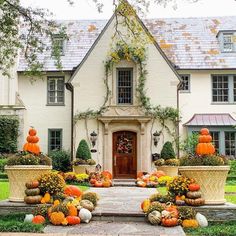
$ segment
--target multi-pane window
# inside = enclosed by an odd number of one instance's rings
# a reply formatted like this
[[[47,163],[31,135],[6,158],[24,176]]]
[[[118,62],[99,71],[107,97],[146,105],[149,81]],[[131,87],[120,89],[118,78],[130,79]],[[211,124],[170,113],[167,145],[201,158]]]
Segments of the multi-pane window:
[[[234,90],[233,88],[234,92],[233,90],[234,98],[234,102],[236,102],[236,76],[234,76],[233,78]]]
[[[62,148],[62,129],[49,129],[48,132],[48,150],[49,152],[53,150],[61,150]]]
[[[228,76],[226,75],[213,75],[212,78],[212,88],[213,102],[228,102],[229,96],[229,87]]]
[[[61,35],[57,34],[56,34],[52,36],[52,55],[54,56],[63,55],[64,53],[64,39]]]
[[[181,75],[182,81],[180,90],[183,91],[190,91],[190,75]]]
[[[133,100],[132,95],[133,97],[133,70],[131,69],[122,68],[117,70],[117,103],[120,104],[132,104]]]
[[[235,156],[235,132],[225,132],[225,154],[229,156]]]
[[[212,142],[214,145],[217,153],[219,153],[219,132],[210,132],[210,134],[212,137]]]
[[[64,78],[62,77],[54,78],[56,77],[48,77],[48,104],[56,104],[61,105],[59,104],[64,104]]]
[[[226,52],[232,52],[233,50],[233,45],[234,47],[233,42],[233,33],[224,33],[223,36],[223,51]]]

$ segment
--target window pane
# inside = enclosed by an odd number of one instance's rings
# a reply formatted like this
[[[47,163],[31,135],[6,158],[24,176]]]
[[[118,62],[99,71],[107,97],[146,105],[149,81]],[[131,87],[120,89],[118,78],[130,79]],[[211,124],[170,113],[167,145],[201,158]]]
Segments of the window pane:
[[[189,91],[190,89],[190,76],[188,75],[181,75],[182,80],[181,89],[183,91]]]
[[[219,153],[219,132],[210,132],[210,134],[212,137],[212,143],[214,144],[216,152]]]
[[[233,34],[231,33],[227,33],[229,34],[223,34],[223,49],[225,52],[229,52],[233,51]]]
[[[212,79],[212,98],[213,102],[228,102],[229,98],[228,97],[228,89],[229,91],[228,82],[228,76],[222,75],[224,76],[218,75],[220,76],[213,76]]]
[[[234,102],[236,102],[236,76],[234,76]]]
[[[229,156],[235,156],[235,132],[225,132],[225,154]]]
[[[48,101],[49,103],[53,103],[57,104],[58,103],[63,104],[64,102],[64,78],[49,78],[48,81]]]
[[[57,82],[57,90],[59,91],[63,91],[64,89],[64,80],[62,79],[58,79]]]
[[[53,150],[58,149],[60,150],[62,147],[62,130],[49,130],[49,152]]]

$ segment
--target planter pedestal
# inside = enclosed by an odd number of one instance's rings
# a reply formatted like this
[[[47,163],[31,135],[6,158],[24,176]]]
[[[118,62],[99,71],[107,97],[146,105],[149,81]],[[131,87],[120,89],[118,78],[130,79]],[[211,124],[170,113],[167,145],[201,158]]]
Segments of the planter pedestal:
[[[95,167],[95,165],[76,165],[78,166],[74,166],[74,172],[77,174],[82,174],[87,172],[85,171],[90,172],[95,172],[96,165]]]
[[[24,202],[25,192],[26,187],[25,186],[26,182],[31,181],[32,181],[38,178],[43,174],[47,173],[48,172],[52,169],[52,166],[40,165],[16,165],[14,166],[5,166],[5,169],[7,173],[9,180],[10,189],[9,196],[9,201],[16,202]]]
[[[165,172],[166,175],[172,177],[177,176],[178,174],[178,172],[179,166],[159,166],[158,165],[157,170],[161,170],[161,171]]]
[[[227,176],[228,172],[230,168],[229,166],[182,166],[178,168],[180,173],[181,174],[189,178],[191,178],[195,179],[198,184],[200,184],[201,188],[202,196],[205,200],[205,204],[215,205],[216,204],[224,204],[226,201],[224,197],[225,191],[224,189]]]

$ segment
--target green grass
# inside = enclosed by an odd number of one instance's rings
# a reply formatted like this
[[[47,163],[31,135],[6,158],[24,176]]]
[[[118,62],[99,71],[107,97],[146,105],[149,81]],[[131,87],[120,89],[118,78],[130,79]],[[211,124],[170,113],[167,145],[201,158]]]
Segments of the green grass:
[[[190,229],[184,229],[185,232],[187,236],[235,236],[236,234],[236,221],[230,221],[228,222],[222,222],[220,223],[210,222],[208,227],[204,228]]]
[[[227,201],[228,202],[232,202],[230,203],[236,204],[236,195],[226,195],[225,197]],[[235,233],[235,235],[236,235],[236,234]]]
[[[236,192],[236,185],[232,186],[233,185],[226,185],[225,188],[225,192]]]
[[[24,222],[25,213],[19,213],[17,214],[11,214],[4,216],[0,216],[0,232],[25,232],[42,233],[44,228],[44,225],[38,225]]]

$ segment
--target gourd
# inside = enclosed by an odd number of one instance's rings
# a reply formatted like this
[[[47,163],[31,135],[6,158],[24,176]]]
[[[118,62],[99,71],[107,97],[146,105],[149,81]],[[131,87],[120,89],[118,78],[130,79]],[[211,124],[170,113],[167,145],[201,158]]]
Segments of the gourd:
[[[171,206],[167,206],[165,210],[169,212],[170,212],[171,216],[177,218],[178,218],[178,216],[179,214],[177,209],[176,206],[170,205]]]
[[[181,206],[185,205],[185,201],[183,200],[176,200],[175,203],[177,206]]]
[[[158,211],[152,211],[152,212],[148,214],[148,220],[151,224],[156,225],[160,223],[161,221],[161,213]]]
[[[36,155],[39,155],[40,151],[40,148],[37,143],[38,143],[39,139],[36,135],[37,133],[37,131],[32,127],[29,131],[29,135],[26,140],[28,141],[24,144],[23,149],[23,151],[27,151]]]
[[[137,181],[137,186],[140,187],[146,187],[147,183],[143,181]]]
[[[65,215],[61,212],[52,212],[50,215],[50,222],[54,225],[59,225],[64,221],[65,217]]]
[[[189,184],[188,187],[189,191],[198,191],[200,189],[200,185],[195,183],[191,183],[193,184]]]
[[[206,217],[200,213],[197,213],[196,215],[196,219],[200,227],[207,227],[208,226],[208,222]]]
[[[151,204],[151,201],[149,199],[145,199],[141,204],[141,208],[145,214],[147,211],[148,211]]]
[[[38,215],[34,216],[34,218],[32,219],[32,223],[37,224],[41,224],[45,223],[45,218],[44,217],[40,215]]]
[[[185,228],[196,228],[200,225],[198,225],[198,221],[194,219],[185,219],[184,221],[183,219],[182,226]]]
[[[112,174],[108,171],[103,171],[101,174],[102,176],[107,178],[111,180],[112,178]]]
[[[45,193],[44,197],[42,198],[41,203],[45,204],[43,203],[49,203],[51,199],[51,195],[49,193]]]
[[[28,183],[27,181],[25,185],[27,189],[31,189],[38,188],[39,184],[40,183],[36,180],[34,181],[29,181]]]
[[[185,201],[187,205],[195,206],[199,206],[204,205],[205,201],[203,198],[192,199],[186,198]]]
[[[79,212],[79,216],[82,222],[89,223],[90,219],[91,221],[92,216],[91,212],[88,210],[84,208],[82,208]]]
[[[204,128],[202,129],[201,129],[198,141],[199,141],[196,148],[196,154],[200,155],[204,155],[213,154],[215,153],[215,148],[212,143],[210,143],[212,140],[212,138],[210,134],[209,135],[209,130],[205,128]]]
[[[37,195],[35,196],[25,196],[24,199],[25,203],[30,204],[37,204],[41,203],[42,196],[41,195]]]
[[[27,189],[25,190],[25,194],[28,196],[35,196],[40,194],[40,189],[38,188],[34,188],[32,189]]]
[[[162,225],[166,227],[172,227],[177,225],[178,223],[178,219],[176,218],[162,218]]]
[[[67,185],[69,186],[66,186],[64,190],[64,194],[66,194],[68,196],[76,197],[80,197],[82,195],[82,191],[77,187],[72,185]]]
[[[81,200],[80,205],[81,207],[86,209],[90,211],[91,213],[94,209],[94,206],[92,202],[88,200]]]
[[[24,222],[32,222],[33,217],[34,218],[33,214],[26,214],[24,220]]]
[[[200,198],[201,198],[201,192],[200,191],[196,191],[192,192],[190,191],[188,192],[187,192],[186,196],[189,198],[193,199]]]
[[[111,185],[111,184],[110,180],[107,180],[103,181],[102,185],[103,183],[103,187],[110,187]]]
[[[80,218],[77,216],[68,216],[67,215],[66,220],[69,225],[73,225],[80,224]]]
[[[77,216],[78,212],[76,207],[72,204],[68,204],[67,206],[69,211],[68,215],[69,213],[69,216]]]
[[[103,187],[103,182],[99,181],[96,181],[94,185],[96,187]]]

